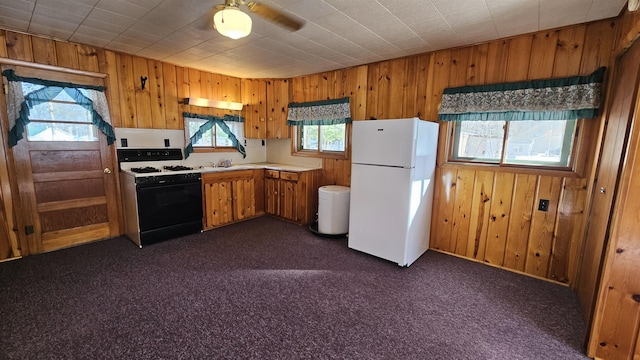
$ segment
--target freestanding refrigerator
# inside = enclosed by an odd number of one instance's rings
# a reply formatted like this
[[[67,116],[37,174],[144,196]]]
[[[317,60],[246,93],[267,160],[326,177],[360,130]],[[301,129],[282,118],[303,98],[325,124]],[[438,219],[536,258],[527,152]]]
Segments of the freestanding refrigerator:
[[[394,262],[401,266],[409,266],[429,248],[429,242],[438,133],[438,123],[422,121],[417,118],[403,119],[354,121],[352,129],[352,161],[348,243],[350,248]]]

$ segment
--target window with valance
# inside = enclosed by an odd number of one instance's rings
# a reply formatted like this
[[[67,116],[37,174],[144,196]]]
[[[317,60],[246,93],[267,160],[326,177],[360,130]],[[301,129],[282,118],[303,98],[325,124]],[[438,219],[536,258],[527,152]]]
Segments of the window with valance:
[[[234,149],[241,153],[244,159],[246,156],[246,151],[242,144],[244,140],[244,118],[237,115],[226,114],[222,116],[204,115],[184,112],[186,146],[184,150],[185,158],[195,151],[195,148],[226,149]]]
[[[297,155],[315,156],[344,157],[346,152],[347,144],[347,130],[346,125],[352,123],[349,97],[344,98],[300,103],[289,103],[288,108],[288,125],[294,127],[293,153]]]
[[[439,111],[439,120],[452,123],[451,144],[449,160],[518,165],[528,165],[561,168],[569,168],[573,157],[579,120],[597,118],[601,104],[601,88],[606,68],[602,67],[589,75],[488,85],[448,88],[444,90]]]
[[[30,141],[98,141],[93,129],[97,129],[106,135],[108,144],[111,145],[116,139],[110,119],[106,97],[104,93],[105,87],[99,86],[78,84],[19,76],[11,68],[2,72],[9,82],[7,98],[9,122],[9,133],[8,138],[9,146],[14,147],[24,136],[25,130]]]

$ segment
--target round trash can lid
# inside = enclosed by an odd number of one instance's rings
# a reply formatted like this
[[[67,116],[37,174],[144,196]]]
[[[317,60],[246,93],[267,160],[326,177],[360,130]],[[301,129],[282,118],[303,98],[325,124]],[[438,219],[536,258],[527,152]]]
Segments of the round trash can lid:
[[[326,192],[335,192],[333,193],[342,192],[350,192],[350,187],[335,185],[327,185],[319,188],[319,191]]]

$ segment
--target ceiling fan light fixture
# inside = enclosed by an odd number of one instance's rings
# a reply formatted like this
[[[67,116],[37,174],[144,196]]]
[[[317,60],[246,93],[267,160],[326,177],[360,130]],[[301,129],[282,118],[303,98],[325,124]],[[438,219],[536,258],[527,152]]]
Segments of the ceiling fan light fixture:
[[[236,7],[228,6],[223,9],[216,12],[213,17],[213,21],[216,29],[221,35],[234,39],[239,39],[247,36],[250,34],[252,26],[252,21],[250,16]]]

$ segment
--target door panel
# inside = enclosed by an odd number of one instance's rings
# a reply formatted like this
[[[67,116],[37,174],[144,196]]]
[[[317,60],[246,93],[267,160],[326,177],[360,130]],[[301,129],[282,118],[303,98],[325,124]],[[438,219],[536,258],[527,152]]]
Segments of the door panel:
[[[33,142],[23,139],[13,149],[16,156],[16,167],[31,170],[20,172],[18,179],[27,186],[20,186],[21,199],[31,205],[28,207],[30,214],[25,217],[29,219],[35,231],[30,242],[30,253],[49,251],[116,235],[109,223],[116,222],[115,188],[113,182],[113,173],[105,173],[104,168],[110,168],[110,164],[102,164],[103,155],[100,142]]]
[[[639,71],[638,64],[640,60],[640,44],[636,44],[617,61],[616,72],[612,78],[613,84],[610,96],[611,101],[606,121],[604,138],[596,175],[595,184],[584,248],[576,289],[585,319],[590,326],[597,287],[601,271],[601,264],[612,214],[612,210],[620,171],[620,166],[624,148],[627,141],[629,125],[635,104]]]

